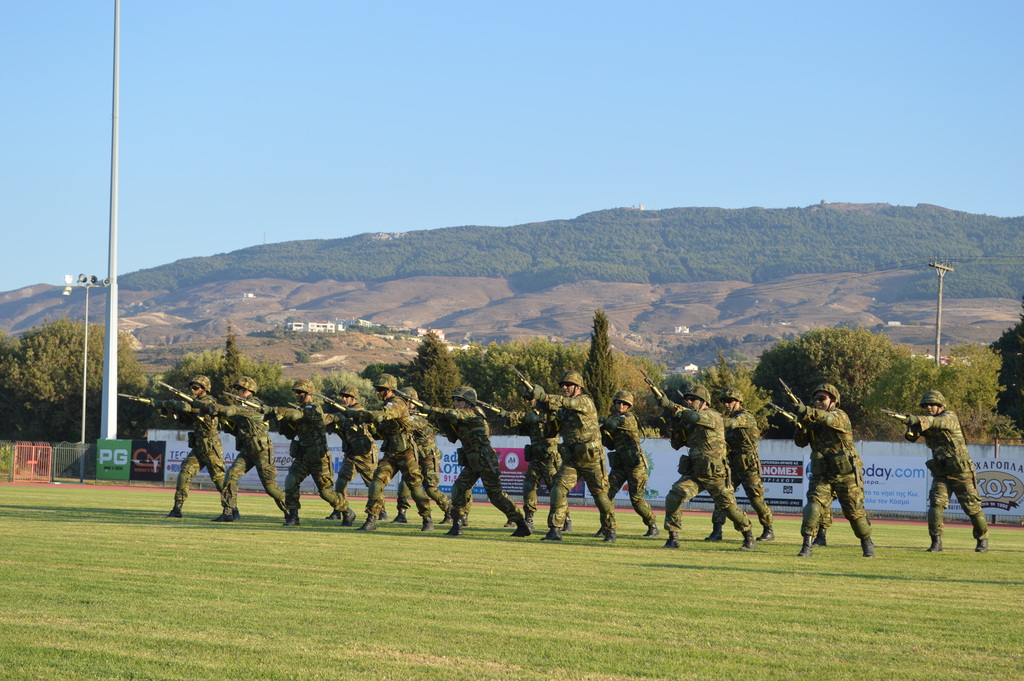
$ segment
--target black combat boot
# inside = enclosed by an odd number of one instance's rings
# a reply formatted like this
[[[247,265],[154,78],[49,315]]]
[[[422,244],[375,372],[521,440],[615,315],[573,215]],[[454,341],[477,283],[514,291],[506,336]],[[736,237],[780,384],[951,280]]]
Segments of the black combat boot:
[[[350,509],[346,509],[346,510],[342,512],[342,519],[341,526],[345,527],[349,527],[353,526],[356,516],[355,512]]]
[[[534,529],[534,513],[528,513],[524,515],[524,519],[528,527],[532,530]]]
[[[562,541],[562,530],[555,528],[550,528],[547,534],[542,539],[542,541]]]
[[[865,537],[861,539],[861,544],[863,552],[863,557],[869,558],[871,557],[875,557],[874,545],[870,537]]]
[[[571,517],[567,512],[566,516],[565,521],[561,530],[563,532],[569,532],[573,531],[573,523]]]
[[[283,526],[299,526],[300,522],[297,508],[296,510],[291,510],[288,515],[287,514]]]
[[[233,509],[232,510],[232,520],[235,521],[240,519],[240,514],[237,508],[237,507]]]
[[[336,508],[331,514],[325,517],[326,520],[338,520],[342,518],[341,511]]]
[[[604,536],[604,542],[609,543],[615,543],[617,538],[615,530],[606,530]]]
[[[422,524],[421,531],[426,532],[433,531],[434,527],[434,524],[431,517],[428,517],[422,519]]]
[[[361,531],[375,531],[377,528],[378,520],[375,516],[368,515],[362,526],[358,529]]]
[[[405,508],[398,511],[396,516],[392,522],[395,523],[404,524],[408,523],[407,517]]]
[[[986,538],[978,539],[975,550],[976,552],[983,553],[988,551],[989,541],[987,537]]]
[[[527,537],[533,534],[532,529],[525,519],[526,518],[521,518],[515,522],[517,529],[510,535],[513,537]]]
[[[722,528],[723,530],[723,524],[719,523],[713,523],[713,529],[711,533],[703,540],[706,541],[715,542],[722,541],[723,537]]]
[[[233,515],[230,510],[224,509],[223,513],[213,519],[212,518],[212,522],[232,522],[234,519]]]
[[[803,542],[801,550],[797,555],[799,557],[808,557],[812,556],[814,543],[814,539],[810,536],[803,537]]]
[[[444,512],[443,519],[438,523],[444,525],[452,522],[452,516],[450,508]]]
[[[773,541],[775,537],[772,526],[768,526],[763,529],[762,534],[756,538],[756,541],[761,541],[768,542]]]
[[[670,530],[666,541],[662,548],[667,549],[677,549],[680,547],[678,539],[678,533]]]
[[[468,516],[468,514],[463,516],[460,522],[461,522],[461,528],[465,528],[469,527]]]
[[[182,511],[181,513],[182,504],[176,502],[173,507],[169,513],[164,517],[169,518],[182,518]]]
[[[596,538],[600,538],[606,536],[607,532],[606,528],[601,527],[598,531],[597,530],[593,536]]]
[[[463,526],[462,521],[458,518],[453,518],[452,522],[452,526],[448,532],[447,531],[447,536],[459,536],[463,534]]]
[[[826,529],[824,528],[819,528],[816,535],[813,540],[813,546],[823,547],[827,546]]]
[[[377,519],[381,522],[387,521],[389,517],[386,511],[387,510],[382,509],[379,514]]]
[[[648,531],[642,536],[649,538],[657,537],[659,534],[659,530],[655,522],[652,521],[648,526]]]
[[[756,547],[756,541],[752,532],[749,530],[743,533],[743,543],[740,549],[747,550],[754,550]]]
[[[517,522],[513,519],[509,518],[506,522],[503,527],[508,528],[517,527]]]
[[[929,552],[939,552],[943,551],[943,547],[942,542],[941,535],[933,535],[931,538],[931,543],[930,547],[925,551]]]

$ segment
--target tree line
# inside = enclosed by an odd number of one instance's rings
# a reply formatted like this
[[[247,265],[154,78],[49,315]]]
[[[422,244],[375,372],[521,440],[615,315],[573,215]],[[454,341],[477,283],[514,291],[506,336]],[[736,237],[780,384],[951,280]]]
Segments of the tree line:
[[[792,437],[791,426],[773,415],[766,402],[780,399],[779,377],[804,399],[822,382],[833,383],[841,393],[841,407],[849,414],[858,440],[899,440],[903,426],[879,412],[883,408],[915,413],[920,396],[927,390],[941,390],[960,419],[971,442],[1021,438],[1024,427],[1024,304],[1019,322],[990,346],[964,345],[950,349],[951,363],[941,366],[894,343],[886,335],[859,328],[816,329],[789,340],[781,340],[762,354],[754,367],[727,359],[720,351],[717,362],[692,376],[674,373],[643,356],[629,356],[613,351],[608,340],[608,321],[602,309],[595,312],[590,342],[559,344],[541,339],[479,345],[453,350],[431,333],[424,338],[413,361],[401,364],[374,363],[357,372],[341,370],[312,379],[322,394],[336,395],[344,385],[357,385],[364,405],[377,405],[372,383],[383,373],[395,374],[403,386],[415,387],[423,401],[440,406],[448,405],[454,388],[470,384],[483,400],[509,410],[522,409],[524,387],[517,370],[550,392],[558,391],[558,379],[569,369],[581,371],[601,414],[608,413],[614,392],[627,389],[635,395],[635,408],[649,436],[657,436],[660,410],[651,399],[645,376],[679,402],[684,391],[703,384],[715,398],[725,387],[736,386],[745,394],[744,407],[758,418],[764,438]],[[16,337],[0,335],[0,440],[78,441],[81,425],[83,323],[60,318]],[[230,326],[224,348],[185,355],[167,372],[146,376],[137,360],[128,333],[119,340],[118,391],[157,399],[170,397],[157,381],[183,387],[195,373],[210,376],[214,395],[223,397],[241,374],[257,381],[262,400],[280,406],[292,402],[291,381],[284,380],[281,364],[250,358],[240,352]],[[88,364],[86,441],[99,438],[102,373],[103,326],[91,325]],[[120,438],[144,437],[150,428],[170,426],[148,406],[122,399],[118,403]]]
[[[791,275],[918,268],[922,273],[905,287],[888,293],[895,300],[933,295],[934,279],[924,260],[931,254],[958,262],[957,275],[946,282],[949,297],[1016,297],[1024,287],[1022,260],[1006,253],[1024,253],[1024,218],[1000,218],[948,210],[934,206],[874,206],[869,209],[844,209],[818,205],[805,208],[769,209],[680,208],[665,210],[612,209],[588,213],[576,218],[505,227],[468,226],[410,232],[398,235],[364,234],[348,238],[295,241],[254,246],[229,253],[187,259],[121,276],[119,285],[130,290],[169,290],[224,280],[270,277],[299,281],[384,281],[425,275],[452,277],[507,277],[519,291],[535,291],[583,279],[653,284],[732,280],[759,283]],[[922,255],[921,244],[927,244],[931,252]]]

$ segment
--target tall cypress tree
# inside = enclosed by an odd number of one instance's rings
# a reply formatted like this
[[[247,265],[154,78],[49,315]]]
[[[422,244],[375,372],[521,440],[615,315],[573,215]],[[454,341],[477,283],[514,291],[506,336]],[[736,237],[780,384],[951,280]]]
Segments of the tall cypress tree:
[[[424,338],[417,352],[416,358],[411,362],[407,376],[408,382],[415,387],[422,401],[435,406],[446,406],[450,404],[450,398],[454,390],[461,385],[461,375],[447,346],[434,333],[428,333]]]
[[[236,338],[232,326],[229,321],[228,326],[224,357],[224,374],[222,378],[225,384],[222,388],[230,390],[232,387],[229,383],[238,379],[243,374],[242,365],[242,356],[237,346]]]
[[[608,319],[603,309],[598,309],[594,316],[590,347],[588,357],[584,367],[583,376],[586,386],[585,390],[593,399],[599,415],[605,415],[609,413],[613,396],[616,389],[615,380],[615,365],[610,346],[608,334]]]

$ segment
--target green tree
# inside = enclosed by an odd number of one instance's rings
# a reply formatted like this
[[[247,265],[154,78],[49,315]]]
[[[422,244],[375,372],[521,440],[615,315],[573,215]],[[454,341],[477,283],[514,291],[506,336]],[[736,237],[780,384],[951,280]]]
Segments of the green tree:
[[[224,394],[225,390],[231,391],[235,381],[241,375],[246,375],[255,380],[259,389],[256,394],[269,404],[281,405],[293,400],[290,390],[291,383],[283,380],[283,370],[280,364],[263,360],[255,360],[239,353],[237,366],[229,366],[226,353],[221,350],[207,350],[199,353],[187,353],[170,369],[161,376],[154,376],[153,381],[161,380],[181,390],[192,377],[198,374],[206,375],[211,381],[213,396],[222,403],[228,400]],[[151,395],[167,399],[168,393],[163,388],[153,387]]]
[[[433,333],[428,333],[421,343],[416,356],[410,364],[406,377],[408,381],[418,392],[421,400],[432,405],[449,405],[451,395],[462,383],[461,374],[446,344]]]
[[[864,329],[834,329],[814,329],[791,341],[781,341],[763,353],[753,373],[754,384],[777,397],[776,402],[786,406],[778,379],[782,377],[798,397],[806,401],[816,386],[822,383],[831,383],[840,391],[841,407],[850,417],[857,437],[866,437],[861,426],[870,422],[864,403],[877,381],[891,369],[899,358],[910,355],[909,349],[895,346],[887,336]]]
[[[1013,421],[1017,429],[1024,430],[1024,298],[1022,298],[1022,312],[1018,323],[1004,332],[997,341],[992,344],[991,348],[999,353],[1002,361],[998,380],[1003,386],[999,395],[999,410]]]
[[[604,415],[609,413],[616,386],[615,360],[612,354],[608,333],[609,321],[603,309],[598,309],[594,314],[592,331],[588,357],[583,369],[583,380],[586,385],[585,391],[593,399],[599,415]]]
[[[224,366],[226,375],[232,381],[245,374],[242,369],[242,355],[238,348],[236,338],[231,324],[229,321],[228,326],[224,355]],[[222,388],[230,388],[231,386],[223,385]]]
[[[2,338],[0,344],[0,400],[4,417],[0,423],[0,439],[53,441],[78,441],[81,433],[81,406],[84,333],[84,324],[63,318],[29,330],[19,338]],[[104,328],[100,325],[89,324],[86,442],[98,439],[101,428]],[[131,334],[121,333],[118,345],[118,391],[138,394],[144,390],[147,381],[134,353]],[[135,436],[137,404],[119,400],[119,436]]]
[[[738,362],[728,362],[720,350],[717,363],[701,371],[699,382],[709,390],[713,402],[712,407],[721,410],[720,393],[727,388],[737,388],[743,396],[742,403],[744,410],[754,415],[761,431],[764,432],[768,426],[768,415],[766,406],[771,397],[765,390],[755,385],[752,378],[753,371]]]

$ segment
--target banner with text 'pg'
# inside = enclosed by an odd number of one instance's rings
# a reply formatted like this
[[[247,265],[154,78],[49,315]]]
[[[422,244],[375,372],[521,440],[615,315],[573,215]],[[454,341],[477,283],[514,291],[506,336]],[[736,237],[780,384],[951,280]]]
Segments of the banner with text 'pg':
[[[114,480],[128,480],[130,476],[132,440],[98,440],[97,445],[97,460],[96,475],[97,479]]]

